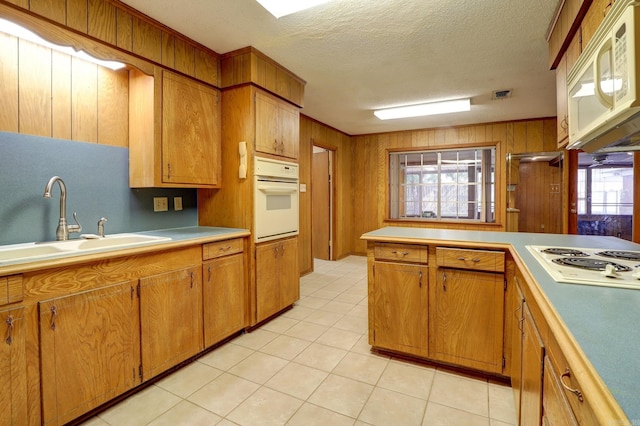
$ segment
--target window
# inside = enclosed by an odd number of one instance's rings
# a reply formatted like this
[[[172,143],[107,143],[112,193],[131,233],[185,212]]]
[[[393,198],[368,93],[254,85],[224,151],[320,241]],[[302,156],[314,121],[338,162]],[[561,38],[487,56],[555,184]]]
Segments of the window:
[[[633,167],[588,167],[578,169],[578,215],[633,215]]]
[[[439,220],[472,220],[482,222],[495,222],[495,147],[486,148],[399,152],[389,152],[389,218],[396,219]]]

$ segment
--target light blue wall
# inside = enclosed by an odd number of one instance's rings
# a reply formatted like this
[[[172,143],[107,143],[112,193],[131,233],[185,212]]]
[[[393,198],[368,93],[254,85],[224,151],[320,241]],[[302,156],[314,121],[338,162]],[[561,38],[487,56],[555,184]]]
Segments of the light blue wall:
[[[42,197],[46,183],[54,175],[60,176],[67,186],[67,218],[73,224],[72,214],[76,211],[84,233],[97,233],[97,220],[104,216],[109,219],[104,228],[106,233],[135,232],[197,225],[197,189],[130,189],[128,185],[128,148],[123,148],[10,133],[0,131],[0,245],[37,241],[54,241],[59,215],[59,188],[57,183],[50,200]],[[169,212],[153,212],[153,196],[169,196]],[[173,211],[173,196],[183,196],[183,211]],[[71,238],[77,238],[78,234],[72,234]]]

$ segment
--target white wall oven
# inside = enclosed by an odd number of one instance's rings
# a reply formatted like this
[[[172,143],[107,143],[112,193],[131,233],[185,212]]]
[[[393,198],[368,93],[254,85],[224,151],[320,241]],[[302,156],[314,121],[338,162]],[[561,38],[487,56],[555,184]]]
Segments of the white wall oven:
[[[264,158],[255,157],[254,180],[254,238],[256,242],[267,241],[299,234],[299,174],[298,165],[294,163]]]

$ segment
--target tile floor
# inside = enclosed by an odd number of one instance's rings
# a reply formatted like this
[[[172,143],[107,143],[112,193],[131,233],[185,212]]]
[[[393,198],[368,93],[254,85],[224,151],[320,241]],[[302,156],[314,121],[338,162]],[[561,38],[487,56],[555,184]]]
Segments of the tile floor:
[[[315,261],[314,272],[301,278],[301,300],[290,310],[251,333],[242,335],[85,423],[90,426],[119,425],[284,425],[512,425],[516,423],[512,391],[509,387],[371,353],[367,340],[367,290],[365,257],[352,256],[337,262]]]

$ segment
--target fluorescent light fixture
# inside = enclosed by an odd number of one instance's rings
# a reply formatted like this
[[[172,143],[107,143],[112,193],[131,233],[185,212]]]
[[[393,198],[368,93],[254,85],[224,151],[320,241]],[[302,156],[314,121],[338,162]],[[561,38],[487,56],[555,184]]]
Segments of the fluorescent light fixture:
[[[308,9],[315,6],[329,2],[331,0],[255,0],[260,4],[275,17],[278,18],[304,10]]]
[[[615,79],[608,79],[601,82],[602,91],[608,94],[611,94],[615,91],[619,91],[622,87],[622,79],[619,78]],[[574,98],[590,96],[595,96],[595,87],[594,83],[582,83],[580,89],[574,94],[571,96]]]
[[[68,46],[62,46],[49,42],[27,29],[10,21],[0,18],[0,32],[2,32],[39,45],[76,57],[109,68],[113,70],[117,70],[125,67],[125,64],[115,61],[111,61],[101,60],[91,56],[82,50],[78,51]]]
[[[414,117],[466,111],[470,111],[470,99],[468,98],[453,100],[402,106],[375,110],[374,113],[378,118],[382,120]]]

